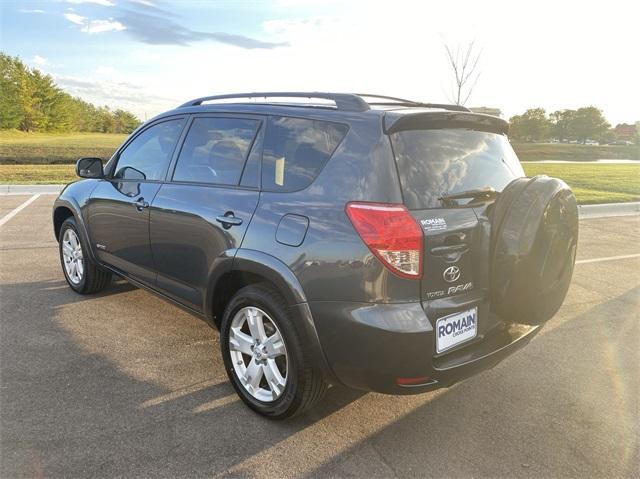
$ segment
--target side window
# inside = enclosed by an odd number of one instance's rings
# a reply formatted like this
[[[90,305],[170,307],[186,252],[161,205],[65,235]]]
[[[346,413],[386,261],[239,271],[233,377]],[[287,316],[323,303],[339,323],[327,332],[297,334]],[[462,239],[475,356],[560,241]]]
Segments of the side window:
[[[194,118],[181,150],[173,176],[173,181],[196,182],[229,185],[238,185],[248,152],[255,135],[258,124],[257,120],[235,118]]]
[[[262,188],[266,190],[285,191],[292,191],[305,188],[313,181],[344,137],[349,129],[346,125],[316,120],[282,117],[270,117],[266,133],[263,155],[262,176]]]
[[[120,154],[117,163],[114,178],[140,180],[163,180],[175,147],[185,123],[185,119],[174,119],[154,125],[140,133]]]

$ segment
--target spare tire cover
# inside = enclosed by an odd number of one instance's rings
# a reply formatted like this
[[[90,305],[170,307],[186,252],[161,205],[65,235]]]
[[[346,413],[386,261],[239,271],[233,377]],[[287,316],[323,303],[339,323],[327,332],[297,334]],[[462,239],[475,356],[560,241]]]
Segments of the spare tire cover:
[[[491,295],[492,309],[506,321],[528,324],[540,324],[548,320],[557,312],[565,298],[573,274],[578,236],[578,211],[575,197],[569,187],[561,180],[544,176],[537,176],[532,178],[519,178],[510,183],[500,195],[493,207],[491,218]]]

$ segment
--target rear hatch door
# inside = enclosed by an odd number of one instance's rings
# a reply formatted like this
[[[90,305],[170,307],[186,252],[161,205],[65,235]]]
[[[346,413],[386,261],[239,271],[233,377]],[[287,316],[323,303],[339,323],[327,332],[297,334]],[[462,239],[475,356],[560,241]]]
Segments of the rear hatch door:
[[[494,325],[495,318],[489,319],[487,290],[488,286],[490,225],[486,212],[497,194],[512,180],[525,174],[505,134],[506,126],[501,119],[468,113],[435,112],[395,117],[387,126],[395,156],[405,205],[421,226],[424,234],[423,275],[421,286],[422,299],[432,321],[441,316],[478,307],[479,323],[479,334]],[[478,194],[489,190],[493,194]],[[462,198],[455,197],[462,192]]]

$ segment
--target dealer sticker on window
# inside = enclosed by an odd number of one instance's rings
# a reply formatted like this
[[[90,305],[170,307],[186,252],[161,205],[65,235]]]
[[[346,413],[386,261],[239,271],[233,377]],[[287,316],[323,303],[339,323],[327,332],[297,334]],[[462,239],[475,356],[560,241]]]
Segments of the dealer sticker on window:
[[[470,340],[476,337],[477,333],[477,320],[478,318],[477,307],[472,309],[447,316],[439,319],[436,324],[436,349],[438,354],[443,352],[459,344]]]

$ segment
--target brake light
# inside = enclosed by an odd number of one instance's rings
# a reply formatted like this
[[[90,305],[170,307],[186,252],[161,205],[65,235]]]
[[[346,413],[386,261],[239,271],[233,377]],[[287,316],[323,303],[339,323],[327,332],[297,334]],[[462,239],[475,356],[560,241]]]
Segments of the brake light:
[[[394,204],[359,202],[351,202],[346,205],[346,213],[360,237],[377,258],[390,270],[397,275],[409,279],[420,279],[422,275],[423,233],[420,227],[404,205]]]

